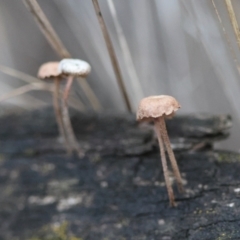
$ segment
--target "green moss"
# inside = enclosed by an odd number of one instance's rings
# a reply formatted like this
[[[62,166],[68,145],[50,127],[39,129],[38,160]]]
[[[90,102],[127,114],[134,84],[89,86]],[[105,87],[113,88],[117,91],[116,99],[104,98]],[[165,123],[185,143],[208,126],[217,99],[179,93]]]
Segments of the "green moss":
[[[218,162],[232,163],[236,162],[240,162],[240,154],[236,153],[226,152],[219,152],[213,155],[215,156],[215,157]]]
[[[5,155],[1,154],[0,155],[0,165],[2,165],[5,161]]]
[[[216,214],[216,211],[215,210],[211,208],[203,210],[197,208],[197,209],[192,213],[196,215],[199,214],[199,215],[202,214]]]
[[[23,154],[27,157],[32,157],[36,155],[37,153],[35,149],[31,148],[26,148],[28,149],[24,149]]]
[[[224,240],[231,239],[231,238],[228,234],[224,233],[220,233],[222,234],[215,240]]]
[[[69,234],[68,224],[66,221],[61,224],[61,225],[56,227],[52,226],[46,226],[41,229],[37,234],[38,235],[34,236],[28,240],[82,240],[84,239],[75,236],[70,233]]]
[[[90,157],[90,161],[94,163],[97,163],[101,161],[101,157],[100,154],[96,154],[98,153],[94,154],[91,156]]]

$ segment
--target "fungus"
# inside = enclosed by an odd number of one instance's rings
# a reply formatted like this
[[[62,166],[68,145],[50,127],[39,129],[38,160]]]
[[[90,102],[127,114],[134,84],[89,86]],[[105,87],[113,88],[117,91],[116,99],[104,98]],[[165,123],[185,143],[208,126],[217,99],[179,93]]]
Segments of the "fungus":
[[[91,66],[86,62],[78,59],[64,59],[60,61],[58,67],[58,71],[62,73],[62,75],[67,77],[68,78],[64,93],[64,100],[67,101],[69,93],[73,80],[74,77],[85,77],[89,74],[91,70]]]
[[[54,79],[54,85],[55,85],[53,97],[53,103],[55,114],[56,120],[57,122],[60,135],[60,140],[64,140],[68,152],[70,151],[70,147],[68,141],[65,131],[64,127],[62,114],[61,109],[59,104],[60,90],[60,82],[62,74],[60,73],[58,68],[59,64],[59,62],[48,62],[43,64],[39,67],[38,74],[37,74],[40,79],[45,79],[43,80],[50,79]]]
[[[72,127],[69,115],[67,102],[69,94],[73,81],[74,77],[85,77],[89,74],[91,69],[90,65],[86,62],[78,59],[64,59],[59,62],[49,62],[42,65],[39,69],[38,73],[38,77],[42,79],[54,79],[55,86],[54,93],[53,101],[56,118],[60,134],[63,138],[65,142],[67,150],[70,154],[75,150],[81,158],[84,154],[79,148],[78,143],[73,130]],[[67,77],[67,82],[64,90],[63,97],[60,94],[60,81]],[[61,106],[60,108],[59,101],[59,97],[61,100]]]
[[[169,198],[170,206],[176,206],[174,198],[174,195],[169,176],[168,168],[166,158],[164,146],[165,145],[175,177],[177,181],[178,189],[181,192],[183,192],[183,188],[181,176],[178,167],[170,142],[167,131],[165,122],[165,118],[169,118],[173,116],[176,111],[180,108],[180,105],[175,98],[165,95],[158,96],[152,96],[142,99],[139,105],[137,113],[137,121],[154,121],[155,129],[158,139],[160,150],[161,159],[163,167],[163,171],[167,190]]]
[[[62,110],[63,120],[65,128],[70,144],[81,158],[84,154],[79,148],[70,120],[68,109],[68,105],[67,102],[69,94],[73,81],[74,77],[85,77],[89,74],[91,70],[91,66],[86,62],[78,59],[64,59],[59,62],[58,70],[62,73],[63,76],[67,77],[67,82],[65,87],[63,96],[62,101]]]

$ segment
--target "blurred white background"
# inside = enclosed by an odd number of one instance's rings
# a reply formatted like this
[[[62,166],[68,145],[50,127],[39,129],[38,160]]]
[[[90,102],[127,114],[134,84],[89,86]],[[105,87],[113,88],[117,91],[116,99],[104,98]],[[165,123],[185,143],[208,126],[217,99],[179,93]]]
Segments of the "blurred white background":
[[[123,77],[132,106],[135,111],[140,99],[146,96],[165,94],[173,95],[181,103],[182,107],[179,113],[206,112],[216,114],[231,114],[233,118],[233,128],[230,140],[219,143],[217,147],[236,151],[240,151],[240,82],[239,67],[240,57],[238,45],[224,0],[203,0],[199,1],[189,0],[174,0],[170,1],[160,0],[123,0],[98,0],[116,52]],[[126,110],[116,80],[107,50],[91,0],[85,1],[67,0],[42,0],[38,2],[64,44],[73,57],[88,61],[92,67],[92,71],[87,80],[105,111],[121,112]],[[0,65],[6,66],[36,76],[38,68],[43,62],[60,60],[39,29],[31,14],[26,8],[22,1],[8,0],[0,0]],[[40,108],[52,103],[50,94],[37,91],[14,98],[0,104],[10,104],[26,109]],[[0,72],[1,83],[0,90],[0,95],[25,84],[23,81]],[[90,104],[79,85],[74,84],[74,95],[86,105],[87,111],[91,111]],[[240,1],[232,0],[233,7],[239,24],[240,24]],[[121,36],[125,46],[124,51],[121,46]],[[217,9],[222,22],[218,18],[216,10]],[[114,16],[113,6],[117,12]],[[122,30],[123,36],[117,33]],[[217,4],[215,10],[213,3]]]

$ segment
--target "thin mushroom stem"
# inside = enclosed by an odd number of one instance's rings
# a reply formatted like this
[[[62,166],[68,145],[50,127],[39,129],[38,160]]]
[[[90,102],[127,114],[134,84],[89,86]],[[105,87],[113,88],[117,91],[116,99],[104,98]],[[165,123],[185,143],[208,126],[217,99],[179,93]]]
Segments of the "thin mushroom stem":
[[[61,111],[60,105],[59,104],[60,86],[60,79],[56,77],[54,80],[54,84],[55,86],[53,96],[53,103],[55,114],[56,120],[57,122],[60,135],[60,139],[61,137],[63,139],[65,144],[66,144],[66,148],[69,155],[70,151],[70,148],[68,140],[66,136],[66,134],[64,130],[63,117]]]
[[[180,173],[175,157],[173,150],[172,150],[170,141],[168,135],[164,118],[163,116],[159,118],[159,125],[163,140],[164,143],[169,156],[169,157],[172,167],[175,177],[176,178],[179,192],[184,192],[184,189],[182,183],[182,179]]]
[[[174,195],[170,180],[169,175],[167,163],[166,158],[163,141],[161,134],[161,132],[160,121],[156,120],[155,121],[155,128],[157,135],[160,149],[160,153],[163,169],[164,176],[166,184],[166,186],[169,198],[170,204],[170,206],[176,206],[175,200],[174,199]]]
[[[66,86],[64,92],[64,97],[63,95],[64,101],[67,101],[69,96],[69,92],[70,92],[73,81],[73,76],[69,76],[67,80]]]
[[[71,146],[70,154],[71,153],[75,150],[78,154],[79,157],[83,157],[84,155],[84,153],[79,149],[79,145],[78,143],[72,127],[69,113],[68,108],[67,99],[68,101],[68,93],[70,89],[69,87],[71,87],[71,82],[73,78],[70,76],[68,80],[67,84],[64,91],[64,97],[62,100],[62,111],[64,127],[66,131],[67,136]],[[65,97],[66,95],[66,99]]]

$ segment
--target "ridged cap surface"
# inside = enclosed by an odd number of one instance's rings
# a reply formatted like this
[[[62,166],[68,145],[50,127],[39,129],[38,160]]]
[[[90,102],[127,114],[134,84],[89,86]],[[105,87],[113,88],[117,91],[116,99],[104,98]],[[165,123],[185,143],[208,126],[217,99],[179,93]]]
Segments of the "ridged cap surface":
[[[137,120],[140,121],[149,120],[157,118],[163,116],[165,117],[170,116],[180,108],[180,104],[178,102],[174,97],[166,95],[161,95],[157,96],[152,96],[144,98],[141,100],[138,108],[137,115]]]
[[[58,71],[65,75],[81,76],[85,77],[86,76],[90,73],[91,70],[91,66],[85,61],[77,59],[64,59],[59,62]]]
[[[61,75],[61,72],[59,72],[59,62],[48,62],[43,64],[39,67],[38,74],[37,74],[39,78],[43,79],[57,77]]]

